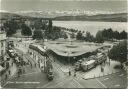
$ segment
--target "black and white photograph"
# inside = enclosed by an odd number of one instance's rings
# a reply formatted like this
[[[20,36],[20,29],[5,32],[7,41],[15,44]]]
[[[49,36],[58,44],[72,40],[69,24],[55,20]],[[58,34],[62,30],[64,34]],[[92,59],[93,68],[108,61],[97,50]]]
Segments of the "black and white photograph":
[[[127,16],[128,10],[127,6],[128,2],[127,0],[0,0],[0,89],[20,89],[24,88],[29,89],[44,89],[49,88],[60,89],[64,88],[66,89],[71,88],[76,89],[80,88],[87,89],[87,88],[94,89],[94,88],[99,89],[128,89],[128,75],[127,77],[128,61],[127,56],[128,52],[127,43],[128,25],[127,21],[128,15]]]

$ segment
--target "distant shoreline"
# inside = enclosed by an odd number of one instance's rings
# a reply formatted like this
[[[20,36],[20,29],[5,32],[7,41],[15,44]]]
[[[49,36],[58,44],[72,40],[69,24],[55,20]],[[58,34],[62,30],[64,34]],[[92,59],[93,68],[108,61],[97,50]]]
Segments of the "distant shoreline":
[[[52,20],[55,21],[83,21],[96,22],[120,22],[124,23],[128,22],[128,21],[107,21],[95,20]]]

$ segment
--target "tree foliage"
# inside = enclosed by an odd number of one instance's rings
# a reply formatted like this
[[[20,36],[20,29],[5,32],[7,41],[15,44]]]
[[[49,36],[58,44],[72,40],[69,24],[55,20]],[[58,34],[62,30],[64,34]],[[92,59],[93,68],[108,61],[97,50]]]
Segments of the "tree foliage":
[[[40,40],[44,38],[44,36],[41,30],[37,29],[39,30],[35,30],[33,36],[32,35],[33,39],[37,39]]]
[[[118,44],[114,46],[113,47],[110,51],[109,50],[108,56],[110,59],[118,61],[122,63],[127,61],[127,41],[122,41],[124,42],[121,42]]]
[[[77,41],[78,40],[82,40],[82,35],[81,31],[79,31],[76,36]]]
[[[75,34],[72,32],[70,37],[73,38],[75,38]]]
[[[4,28],[6,29],[7,35],[7,36],[11,36],[11,35],[16,33],[16,32],[19,28],[18,22],[14,21],[16,20],[11,19],[11,20],[6,22],[5,24],[4,22]]]
[[[64,39],[67,39],[68,37],[66,33],[63,35]]]
[[[40,19],[38,19],[34,21],[34,28],[37,29],[42,29],[42,20]]]
[[[120,38],[120,33],[118,31],[114,31],[113,34],[113,38],[119,40]]]
[[[118,40],[127,39],[127,32],[123,31],[119,33],[118,31],[113,31],[110,27],[109,29],[105,29],[101,31],[98,31],[96,35],[96,41],[100,43],[101,42],[111,40],[115,39]],[[103,40],[104,41],[102,41],[102,40]]]
[[[119,34],[120,39],[127,39],[127,33],[124,31],[120,32],[120,36]]]
[[[25,36],[31,36],[32,35],[32,31],[31,30],[26,24],[22,24],[21,27],[22,31],[21,29],[21,34]]]
[[[86,38],[85,36],[86,41],[93,42],[94,40],[93,34],[92,36],[91,33],[87,31],[86,34]]]
[[[104,40],[108,40],[115,39],[119,40],[122,39],[127,39],[127,32],[123,31],[119,33],[118,31],[114,31],[110,28],[108,29],[104,29],[102,32],[102,33]]]
[[[95,37],[97,43],[103,43],[104,41],[102,33],[102,31],[98,31],[96,35],[96,39]]]

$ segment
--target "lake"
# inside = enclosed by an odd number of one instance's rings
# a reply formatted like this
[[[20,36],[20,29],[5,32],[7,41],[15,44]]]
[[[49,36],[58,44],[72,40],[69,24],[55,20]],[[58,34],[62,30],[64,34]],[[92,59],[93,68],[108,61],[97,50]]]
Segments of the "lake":
[[[127,31],[127,26],[128,26],[127,22],[103,22],[89,21],[53,21],[53,26],[57,26],[69,28],[77,29],[83,31],[88,31],[92,34],[95,35],[98,30],[102,30],[106,28],[112,28],[115,32],[115,30],[119,31],[119,32],[124,30]]]

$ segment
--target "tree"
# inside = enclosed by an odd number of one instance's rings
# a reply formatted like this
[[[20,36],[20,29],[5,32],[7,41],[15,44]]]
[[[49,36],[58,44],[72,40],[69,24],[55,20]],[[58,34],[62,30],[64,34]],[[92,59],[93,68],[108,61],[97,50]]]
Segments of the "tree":
[[[44,38],[44,36],[41,30],[37,29],[39,30],[35,30],[33,36],[32,35],[33,39],[37,39],[40,40]]]
[[[120,33],[120,37],[119,35],[120,39],[127,39],[127,32],[123,31],[121,32]]]
[[[95,37],[97,43],[103,43],[104,41],[102,33],[102,31],[98,31],[96,35],[96,39]]]
[[[22,24],[21,27],[22,31],[21,29],[21,34],[25,36],[31,36],[32,35],[32,31],[31,30],[26,24]]]
[[[108,31],[109,30],[105,29],[102,31],[102,35],[104,39],[104,40],[108,40]]]
[[[77,41],[78,40],[82,40],[82,35],[81,31],[79,31],[76,36]]]
[[[109,29],[104,29],[102,32],[102,37],[103,35],[104,40],[108,40],[113,39],[113,31],[110,27]]]
[[[113,37],[113,31],[110,27],[107,31],[108,39],[112,39]]]
[[[102,35],[104,39],[105,40],[118,39],[118,40],[121,39],[127,39],[127,32],[123,31],[119,33],[118,31],[113,31],[110,27],[109,29],[105,29],[102,31]]]
[[[75,34],[72,32],[70,36],[71,38],[75,38]]]
[[[11,19],[11,20],[6,22],[5,24],[4,22],[4,29],[5,27],[7,34],[6,32],[7,36],[11,36],[11,35],[16,33],[16,32],[19,28],[19,26],[17,22],[13,19]]]
[[[108,53],[108,56],[110,59],[118,61],[122,63],[127,61],[127,41],[126,40],[122,42],[121,42],[118,44],[114,46],[113,47]]]
[[[34,28],[37,29],[42,29],[42,20],[40,19],[36,19],[38,20],[35,20],[34,24]]]
[[[64,35],[64,39],[67,39],[68,37],[66,33]]]
[[[94,38],[92,34],[91,36],[91,33],[87,31],[86,34],[86,41],[92,42],[93,40],[94,42]]]
[[[115,39],[119,39],[120,33],[118,31],[114,31],[113,34],[113,38]]]
[[[53,26],[55,27],[51,28],[54,30],[49,30],[51,31],[47,30],[45,32],[45,37],[48,39],[53,39],[54,40],[60,38],[62,34],[61,35],[61,31],[60,27]]]

